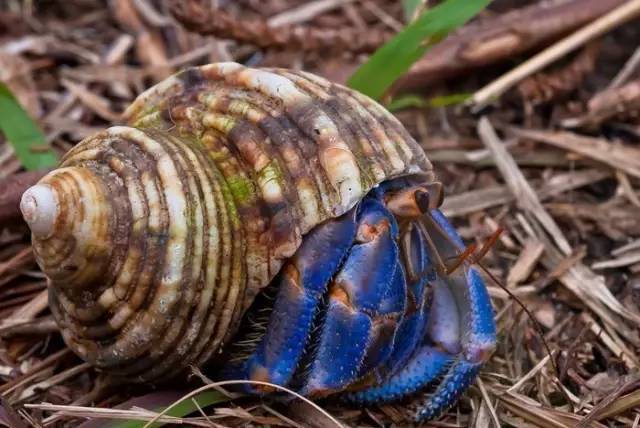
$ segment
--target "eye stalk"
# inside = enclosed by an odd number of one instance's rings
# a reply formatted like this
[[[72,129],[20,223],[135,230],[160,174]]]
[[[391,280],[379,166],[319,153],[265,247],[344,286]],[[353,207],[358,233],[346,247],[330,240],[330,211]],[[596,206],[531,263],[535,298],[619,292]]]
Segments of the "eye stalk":
[[[443,194],[442,183],[433,181],[435,182],[408,187],[385,196],[385,202],[391,212],[400,217],[413,219],[419,218],[442,205],[443,199]]]

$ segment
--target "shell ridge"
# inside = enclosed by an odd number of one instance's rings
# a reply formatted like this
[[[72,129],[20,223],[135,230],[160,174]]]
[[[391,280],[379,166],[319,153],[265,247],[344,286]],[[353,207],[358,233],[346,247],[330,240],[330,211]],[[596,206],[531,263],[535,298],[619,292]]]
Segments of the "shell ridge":
[[[351,116],[349,111],[338,112],[332,103],[335,99],[320,86],[315,86],[311,81],[302,79],[298,76],[292,73],[283,73],[302,91],[308,94],[313,101],[334,125],[357,165],[357,169],[361,172],[360,177],[360,185],[362,189],[372,186],[375,182],[375,178],[367,164],[367,159],[357,139],[358,135],[348,118]]]

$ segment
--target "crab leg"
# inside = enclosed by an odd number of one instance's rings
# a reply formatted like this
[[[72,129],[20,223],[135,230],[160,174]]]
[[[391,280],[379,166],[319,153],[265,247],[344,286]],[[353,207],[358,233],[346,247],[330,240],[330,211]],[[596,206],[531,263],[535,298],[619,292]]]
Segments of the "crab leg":
[[[329,221],[309,233],[301,247],[285,266],[279,280],[278,292],[265,334],[252,355],[237,369],[228,371],[226,377],[235,378],[245,378],[286,385],[291,379],[310,336],[313,320],[327,285],[347,254],[352,244],[356,232],[355,209],[339,218]]]
[[[445,373],[454,360],[452,355],[429,346],[422,346],[417,350],[400,370],[385,381],[360,391],[352,392],[345,395],[345,400],[359,405],[380,404],[400,399],[419,391]]]
[[[389,292],[390,287],[404,285],[395,274],[398,260],[397,236],[398,228],[393,215],[377,200],[370,198],[364,200],[361,205],[355,242],[347,259],[329,288],[329,301],[317,348],[308,377],[301,393],[312,396],[323,396],[343,389],[360,377],[364,364],[379,364],[390,355],[401,311],[382,313],[381,309],[396,309],[400,305],[381,305],[385,296],[393,293],[403,298],[402,293]]]
[[[447,275],[439,276],[435,283],[435,295],[440,290],[440,298],[434,300],[428,340],[432,341],[441,348],[445,348],[455,359],[433,392],[426,395],[416,415],[416,420],[424,420],[434,417],[454,403],[474,379],[494,348],[496,339],[496,333],[491,303],[488,293],[478,272],[464,263],[458,270]],[[461,239],[440,211],[433,209],[430,213],[433,222],[426,222],[426,229],[444,259],[455,257],[463,247]]]

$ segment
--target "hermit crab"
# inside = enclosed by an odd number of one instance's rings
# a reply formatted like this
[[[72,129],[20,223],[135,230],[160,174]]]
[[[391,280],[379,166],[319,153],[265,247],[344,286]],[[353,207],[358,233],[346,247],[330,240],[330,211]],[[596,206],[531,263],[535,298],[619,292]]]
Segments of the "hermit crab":
[[[125,111],[127,126],[115,126],[81,142],[65,155],[61,165],[24,193],[20,207],[30,228],[37,261],[48,278],[50,306],[67,345],[78,355],[111,377],[132,382],[163,382],[185,372],[191,366],[210,365],[219,377],[262,381],[246,390],[259,394],[271,392],[266,383],[286,386],[314,398],[333,394],[360,405],[381,403],[423,393],[416,420],[430,419],[454,403],[474,379],[494,347],[496,334],[491,302],[480,274],[466,261],[456,269],[446,269],[447,263],[461,256],[465,245],[439,209],[442,190],[422,149],[395,118],[376,102],[354,91],[305,72],[281,69],[251,69],[235,63],[218,63],[185,70],[146,91]]]

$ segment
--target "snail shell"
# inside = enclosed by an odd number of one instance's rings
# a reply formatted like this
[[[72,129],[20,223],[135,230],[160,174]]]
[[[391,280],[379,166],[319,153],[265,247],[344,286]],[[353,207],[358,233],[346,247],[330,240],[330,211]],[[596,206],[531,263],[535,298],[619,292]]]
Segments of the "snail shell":
[[[420,174],[433,181],[431,166],[420,147],[394,117],[374,101],[354,91],[304,72],[276,69],[252,69],[233,63],[220,63],[186,70],[164,81],[140,95],[124,114],[128,125],[113,127],[81,142],[66,154],[59,167],[24,194],[21,209],[31,228],[33,245],[38,263],[49,279],[50,306],[68,346],[83,359],[115,376],[141,382],[169,378],[190,365],[201,365],[212,357],[237,329],[239,320],[261,288],[268,284],[310,229],[328,219],[345,213],[378,183],[401,175]]]

